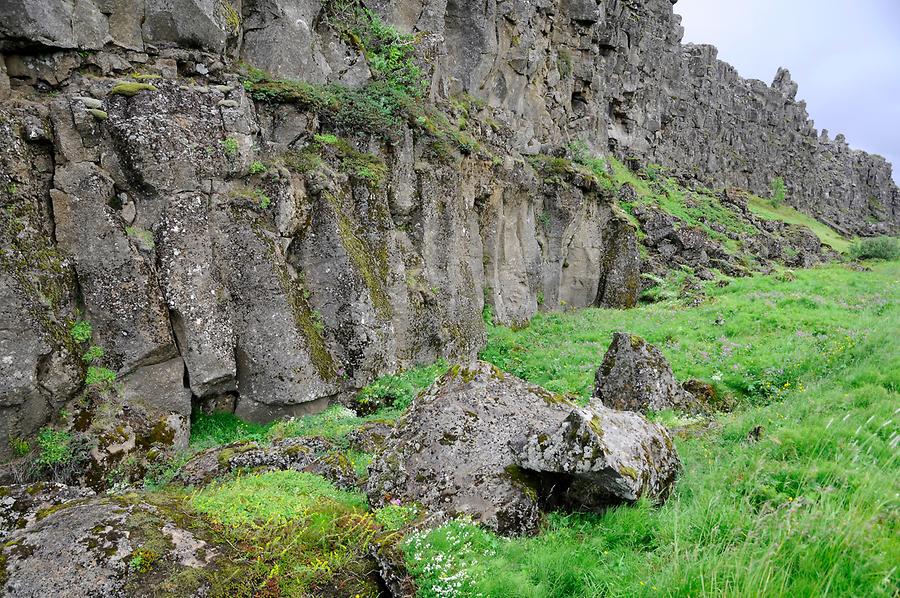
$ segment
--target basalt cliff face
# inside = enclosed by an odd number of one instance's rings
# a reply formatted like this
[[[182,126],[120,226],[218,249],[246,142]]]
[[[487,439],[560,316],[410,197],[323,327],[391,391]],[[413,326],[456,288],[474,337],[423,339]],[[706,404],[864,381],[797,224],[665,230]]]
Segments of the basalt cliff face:
[[[848,232],[894,231],[900,221],[900,198],[886,161],[817,135],[786,71],[770,86],[742,79],[708,47],[684,46],[670,0],[429,1],[367,2],[368,12],[355,2],[282,0],[2,0],[0,12],[0,431],[9,439],[29,436],[54,417],[99,439],[91,452],[94,462],[114,461],[135,448],[185,443],[192,409],[226,409],[257,422],[317,410],[387,372],[440,358],[471,358],[483,344],[485,305],[502,324],[523,324],[540,309],[635,305],[645,267],[634,222],[615,202],[624,191],[567,158],[565,148],[578,139],[584,151],[661,164],[685,182],[765,192],[777,175],[786,179],[792,204]],[[340,25],[351,14],[372,27],[394,26],[422,81],[413,102],[431,109],[395,109],[393,94],[373,92],[392,68],[391,55],[373,51],[358,28]],[[656,246],[666,259],[686,250],[703,266],[718,261],[714,250],[663,217]],[[639,219],[659,223],[661,216],[646,212]]]

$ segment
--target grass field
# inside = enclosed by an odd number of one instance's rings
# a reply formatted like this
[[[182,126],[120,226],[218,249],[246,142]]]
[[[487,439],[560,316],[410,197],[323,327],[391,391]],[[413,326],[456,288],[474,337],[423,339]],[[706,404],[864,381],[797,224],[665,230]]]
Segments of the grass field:
[[[765,199],[755,196],[750,196],[748,203],[749,210],[758,217],[768,220],[780,220],[790,224],[797,224],[807,226],[826,244],[839,253],[846,253],[850,247],[852,242],[827,225],[801,212],[786,204],[775,207],[770,200]]]
[[[533,538],[503,539],[462,520],[408,536],[400,542],[421,596],[585,598],[647,596],[898,596],[900,557],[900,425],[900,261],[872,263],[870,272],[839,265],[735,280],[723,288],[711,282],[701,305],[689,308],[674,300],[626,310],[593,309],[563,314],[541,314],[524,330],[489,326],[488,343],[481,356],[508,371],[550,389],[585,398],[614,331],[624,330],[644,336],[662,350],[679,379],[698,378],[712,382],[734,409],[707,420],[660,412],[652,417],[680,430],[675,442],[685,467],[671,499],[661,509],[643,503],[596,514],[550,514],[542,533]],[[368,512],[362,494],[341,492],[312,474],[285,472],[226,480],[192,495],[191,508],[210,520],[231,545],[249,547],[248,562],[228,582],[248,587],[278,587],[284,596],[337,586],[365,597],[377,592],[366,579],[368,546],[379,534],[400,528],[415,513],[406,505]],[[362,418],[339,406],[315,416],[263,426],[246,425],[232,416],[203,417],[194,424],[194,450],[241,439],[269,440],[294,435],[324,435],[340,446],[347,433],[368,420],[396,418],[416,393],[447,368],[445,363],[378,380],[364,396],[396,395],[396,406]]]
[[[460,521],[411,539],[407,545],[409,562],[417,574],[422,596],[560,597],[635,596],[897,596],[900,559],[900,520],[897,410],[900,405],[900,262],[877,264],[871,272],[856,272],[838,265],[798,272],[794,282],[759,276],[710,290],[711,300],[697,308],[658,304],[629,311],[596,310],[538,317],[529,328],[517,331],[493,327],[483,356],[503,368],[552,389],[585,396],[614,329],[639,333],[662,348],[679,378],[699,377],[715,381],[720,391],[733,395],[737,411],[719,416],[703,436],[676,440],[686,469],[671,500],[659,510],[645,504],[615,509],[601,515],[551,515],[546,531],[536,538],[505,540]],[[751,441],[749,432],[761,426],[759,441]]]

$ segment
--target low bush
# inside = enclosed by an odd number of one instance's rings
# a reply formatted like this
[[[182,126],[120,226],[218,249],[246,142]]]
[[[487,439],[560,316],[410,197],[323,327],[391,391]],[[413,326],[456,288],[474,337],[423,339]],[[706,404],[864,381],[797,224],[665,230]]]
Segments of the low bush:
[[[894,260],[900,258],[900,239],[893,237],[881,236],[883,237],[868,238],[859,240],[852,244],[849,253],[850,257],[858,260],[865,259],[888,260]]]

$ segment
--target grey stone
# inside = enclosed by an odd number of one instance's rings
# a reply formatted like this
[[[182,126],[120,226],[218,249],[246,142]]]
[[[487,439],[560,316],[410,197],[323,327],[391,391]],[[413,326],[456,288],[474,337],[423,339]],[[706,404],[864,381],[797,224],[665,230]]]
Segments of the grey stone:
[[[5,0],[0,6],[0,49],[19,48],[40,45],[61,48],[98,49],[102,47],[108,38],[108,26],[106,18],[91,0],[63,0],[53,1]]]
[[[167,312],[154,274],[130,243],[115,214],[108,204],[113,195],[113,180],[92,163],[72,163],[59,168],[54,179],[58,189],[51,194],[58,242],[61,248],[72,256],[85,302],[85,318],[93,324],[97,342],[105,348],[111,364],[125,371],[142,364],[159,362],[174,357],[177,353],[170,329]]]
[[[183,514],[169,511],[136,499],[90,497],[70,490],[54,488],[55,495],[49,503],[53,505],[49,512],[27,521],[25,526],[13,532],[2,549],[5,571],[2,588],[4,595],[26,598],[94,596],[98,598],[114,598],[124,596],[151,596],[154,592],[153,584],[136,583],[129,564],[150,533],[160,533],[165,539],[153,548],[160,551],[154,557],[167,564],[165,575],[179,579],[179,590],[193,596],[203,595],[209,588],[208,576],[217,566],[216,561],[224,550],[210,545],[189,529],[176,522],[184,522]]]
[[[566,399],[504,373],[488,363],[477,362],[467,366],[456,366],[413,403],[370,466],[367,493],[374,507],[398,500],[422,504],[436,521],[464,514],[500,533],[515,535],[537,531],[541,507],[554,506],[590,510],[622,502],[631,502],[642,496],[664,501],[681,464],[664,429],[633,413],[621,413],[600,407],[594,412],[582,410]]]
[[[643,497],[659,503],[667,498],[681,469],[681,463],[668,432],[663,426],[651,423],[638,414],[593,406],[588,409],[576,409],[554,430],[531,435],[525,441],[515,445],[515,463],[527,472],[550,475],[546,483],[553,483],[543,500],[550,505],[579,510],[600,510],[611,505],[634,502]]]
[[[681,387],[677,382],[668,363],[659,350],[638,336],[618,331],[613,336],[612,342],[596,375],[592,403],[616,409],[641,413],[669,409],[692,411],[699,409],[696,398]]]
[[[152,44],[172,43],[185,48],[195,48],[212,52],[223,52],[227,37],[225,15],[217,11],[217,0],[144,0],[144,17],[142,28],[144,42]]]
[[[97,99],[89,97],[75,97],[74,99],[81,102],[86,108],[93,109],[103,109],[103,102]]]

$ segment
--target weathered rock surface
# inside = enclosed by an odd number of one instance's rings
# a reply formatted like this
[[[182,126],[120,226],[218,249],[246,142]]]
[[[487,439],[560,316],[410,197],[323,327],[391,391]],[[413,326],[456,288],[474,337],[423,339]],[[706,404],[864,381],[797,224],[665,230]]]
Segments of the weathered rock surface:
[[[205,596],[213,588],[212,574],[224,549],[213,547],[182,524],[184,515],[175,508],[147,503],[131,498],[99,498],[71,488],[52,486],[38,491],[33,499],[28,497],[32,490],[24,487],[9,488],[3,504],[12,500],[14,506],[27,503],[30,509],[41,500],[41,509],[18,520],[15,529],[10,531],[0,554],[3,565],[0,588],[4,596],[34,598],[51,596],[68,597],[94,596],[101,598],[156,595],[162,590],[181,596]]]
[[[638,336],[618,331],[613,336],[613,340],[595,377],[595,385],[592,402],[613,409],[642,413],[672,409],[684,411],[695,411],[702,408],[697,399],[678,384],[668,363],[660,351]]]
[[[680,461],[667,431],[660,425],[651,423],[636,413],[592,406],[591,408],[573,410],[555,431],[530,435],[521,445],[515,445],[516,464],[528,472],[538,473],[539,492],[547,505],[580,510],[594,510],[624,502],[633,502],[642,497],[658,502],[666,499],[681,468]]]
[[[94,492],[89,489],[56,483],[49,483],[39,482],[28,486],[20,485],[0,487],[0,542],[5,542],[7,538],[17,530],[28,527],[44,516],[54,508],[61,504],[94,496]]]
[[[175,479],[187,486],[203,486],[217,478],[239,470],[259,472],[283,470],[293,470],[321,475],[340,488],[355,489],[359,486],[359,479],[348,459],[327,440],[316,437],[298,437],[275,441],[269,445],[252,442],[237,443],[206,450],[194,457],[180,468]]]
[[[116,373],[116,409],[138,406],[149,430],[164,422],[183,445],[192,405],[227,405],[242,417],[259,421],[317,411],[383,374],[442,357],[469,359],[483,346],[485,304],[499,324],[524,324],[539,310],[635,305],[642,276],[676,264],[740,275],[748,269],[700,230],[648,211],[637,218],[648,234],[649,260],[641,260],[635,227],[616,205],[617,198],[582,168],[551,172],[533,158],[558,153],[572,140],[583,140],[592,152],[661,163],[686,181],[767,192],[774,176],[786,178],[790,203],[849,232],[893,231],[900,220],[900,196],[886,162],[815,132],[788,72],[780,70],[772,86],[742,79],[707,46],[681,46],[681,28],[669,0],[637,2],[372,2],[367,5],[400,30],[416,34],[415,52],[430,86],[423,102],[439,104],[473,143],[439,142],[418,119],[398,119],[387,136],[369,135],[329,120],[323,111],[248,93],[232,66],[237,58],[278,75],[360,91],[380,77],[364,55],[335,25],[342,4],[277,0],[238,3],[216,0],[11,0],[0,6],[0,364],[0,430],[10,438],[31,436],[82,391],[87,364],[80,358],[92,344],[106,351],[96,364]],[[741,244],[765,259],[805,266],[823,259],[816,237],[804,229],[765,229],[743,213],[761,233]],[[74,344],[67,331],[79,317],[94,324],[90,343]],[[349,137],[349,153],[321,140],[322,133]],[[297,158],[318,151],[314,168]]]
[[[579,409],[568,400],[502,372],[491,365],[477,361],[468,366],[457,366],[416,400],[386,442],[386,448],[370,466],[367,490],[371,502],[378,506],[395,499],[423,504],[436,519],[465,515],[503,534],[532,533],[538,528],[541,506],[594,509],[644,496],[664,500],[681,464],[665,430],[646,421],[641,415],[600,408],[596,413]]]

